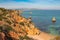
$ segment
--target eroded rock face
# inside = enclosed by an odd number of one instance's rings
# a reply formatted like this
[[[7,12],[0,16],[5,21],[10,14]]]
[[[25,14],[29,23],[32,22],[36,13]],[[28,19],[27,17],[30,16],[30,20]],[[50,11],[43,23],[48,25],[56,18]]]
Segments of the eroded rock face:
[[[2,32],[0,32],[0,40],[5,40],[5,34]]]
[[[7,34],[11,35],[9,36],[16,39],[19,39],[19,35],[16,33],[12,31],[11,31]]]
[[[1,37],[0,35],[1,40],[4,40],[4,38],[7,40],[11,39],[12,40],[20,40],[20,36],[24,37],[26,35],[35,35],[40,33],[38,33],[39,31],[36,27],[35,29],[35,25],[32,23],[31,19],[27,19],[21,16],[20,14],[21,10],[19,13],[19,10],[10,10],[2,8],[0,8],[0,25],[1,23],[0,28],[1,32],[5,32],[4,33],[0,33]],[[1,15],[1,13],[2,13],[2,14]]]

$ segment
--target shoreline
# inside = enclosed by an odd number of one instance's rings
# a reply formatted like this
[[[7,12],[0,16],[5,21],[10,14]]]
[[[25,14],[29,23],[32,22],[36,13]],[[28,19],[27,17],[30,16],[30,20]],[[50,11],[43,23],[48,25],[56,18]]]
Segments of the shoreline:
[[[33,38],[35,40],[50,40],[55,38],[56,36],[46,33],[41,31],[39,35],[26,35],[29,36],[31,38]]]

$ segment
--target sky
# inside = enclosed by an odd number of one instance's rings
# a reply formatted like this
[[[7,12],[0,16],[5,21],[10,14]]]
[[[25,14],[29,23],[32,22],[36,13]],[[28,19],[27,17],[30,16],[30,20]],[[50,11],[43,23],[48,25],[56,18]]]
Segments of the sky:
[[[31,8],[38,9],[55,9],[60,10],[60,0],[0,0],[0,7],[6,8],[10,9],[8,8],[12,9],[13,7],[13,9],[26,8],[33,9]]]

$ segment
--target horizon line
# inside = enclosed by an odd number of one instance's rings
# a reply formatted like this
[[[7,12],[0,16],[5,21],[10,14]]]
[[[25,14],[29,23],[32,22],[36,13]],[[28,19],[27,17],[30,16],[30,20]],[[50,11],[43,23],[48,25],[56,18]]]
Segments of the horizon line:
[[[18,9],[25,10],[23,9],[30,10],[35,10],[33,9],[42,10],[60,10],[60,9],[42,9],[38,8],[40,9],[36,8],[10,8],[0,7],[0,8],[11,9]]]

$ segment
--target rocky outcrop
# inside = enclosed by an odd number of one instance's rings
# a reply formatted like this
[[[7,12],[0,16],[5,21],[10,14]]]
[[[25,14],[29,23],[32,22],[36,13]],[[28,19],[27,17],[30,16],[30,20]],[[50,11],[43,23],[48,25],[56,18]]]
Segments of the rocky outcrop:
[[[0,40],[5,40],[5,34],[2,32],[0,32]]]
[[[30,39],[31,40],[33,38],[30,38],[26,35],[36,35],[40,33],[40,32],[37,28],[36,29],[34,24],[31,20],[31,18],[26,19],[26,18],[21,15],[20,16],[21,12],[20,10],[11,10],[3,8],[0,8],[0,32],[4,32],[2,33],[0,33],[0,39],[2,40],[6,39],[7,40],[11,39],[9,40],[20,40],[21,38],[20,37],[24,38],[21,40],[26,39]],[[27,38],[24,37],[27,36]]]

